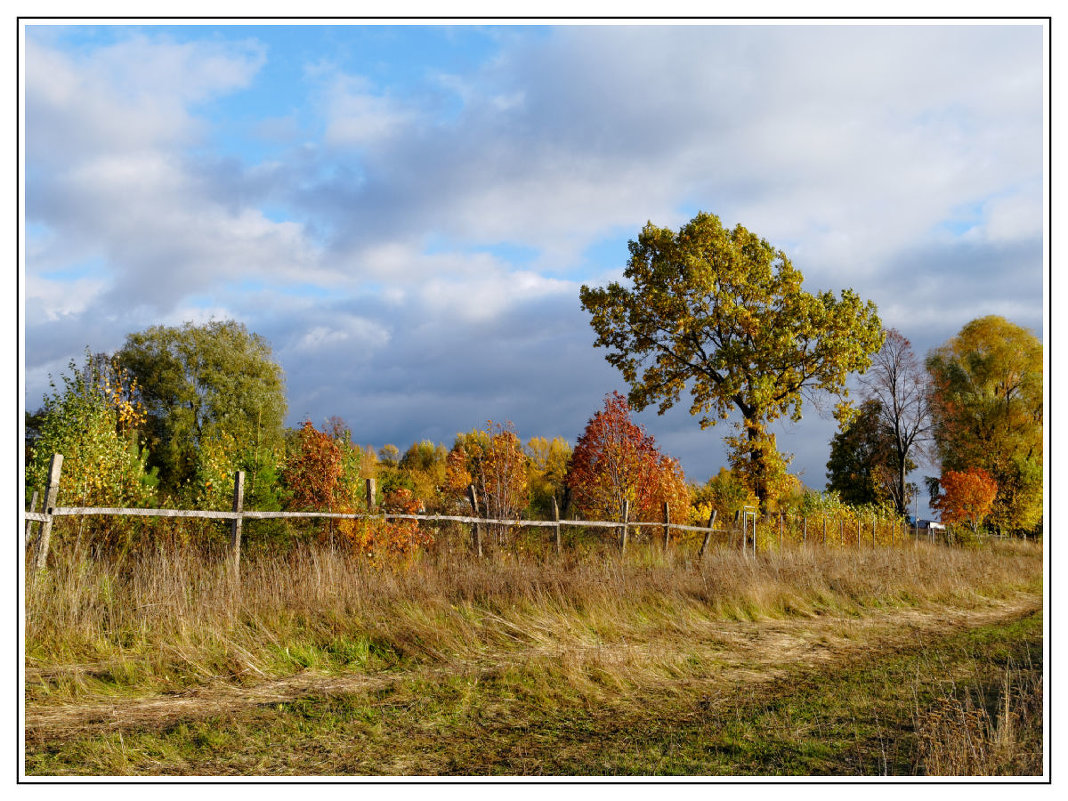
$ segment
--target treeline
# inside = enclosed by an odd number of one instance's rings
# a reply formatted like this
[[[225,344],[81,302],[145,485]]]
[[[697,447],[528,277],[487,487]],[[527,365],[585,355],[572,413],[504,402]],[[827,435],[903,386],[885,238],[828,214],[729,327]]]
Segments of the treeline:
[[[903,334],[882,328],[875,305],[852,292],[808,294],[787,256],[740,226],[728,231],[714,215],[701,214],[677,232],[648,225],[630,248],[627,283],[580,291],[598,340],[631,388],[626,397],[612,392],[575,441],[535,437],[524,442],[511,424],[492,423],[457,435],[451,445],[419,441],[406,449],[364,446],[340,417],[287,430],[284,375],[265,340],[233,320],[177,327],[156,326],[130,335],[116,354],[85,354],[26,421],[26,494],[43,486],[52,452],[65,454],[61,505],[227,507],[235,471],[245,471],[245,508],[267,511],[350,511],[364,507],[365,478],[376,478],[379,506],[444,513],[468,512],[472,486],[481,512],[493,518],[548,518],[556,510],[603,520],[659,520],[666,502],[675,522],[706,524],[714,510],[723,522],[748,505],[765,514],[833,511],[838,517],[900,519],[913,507],[920,489],[906,479],[919,463],[941,465],[925,486],[945,522],[972,533],[1031,534],[1042,529],[1043,392],[1042,345],[1030,332],[998,316],[975,319],[920,363]],[[686,391],[703,428],[738,413],[742,420],[727,438],[730,464],[702,485],[688,483],[678,462],[663,452],[630,414],[654,404],[664,412]],[[831,443],[827,493],[810,491],[788,470],[791,456],[780,452],[768,425],[784,416],[799,421],[803,396],[837,397],[838,430]],[[357,544],[393,536],[393,530],[371,531],[341,531]],[[860,404],[848,402],[847,378],[861,374]],[[294,527],[277,523],[279,536],[292,536]]]

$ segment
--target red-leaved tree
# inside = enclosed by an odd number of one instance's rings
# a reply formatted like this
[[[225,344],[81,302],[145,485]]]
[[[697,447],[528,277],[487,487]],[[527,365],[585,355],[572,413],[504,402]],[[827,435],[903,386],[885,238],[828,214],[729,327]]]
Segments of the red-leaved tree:
[[[677,461],[660,453],[652,436],[630,419],[630,408],[626,399],[616,391],[605,397],[604,408],[596,413],[589,421],[575,448],[567,480],[575,505],[582,514],[620,521],[624,501],[629,502],[630,520],[658,520],[664,501],[680,512],[688,509],[689,495],[684,475]]]
[[[971,468],[964,471],[947,470],[942,475],[940,481],[941,494],[931,505],[940,510],[942,521],[947,524],[961,522],[966,524],[975,532],[991,512],[998,488],[996,482],[988,472],[981,468]]]

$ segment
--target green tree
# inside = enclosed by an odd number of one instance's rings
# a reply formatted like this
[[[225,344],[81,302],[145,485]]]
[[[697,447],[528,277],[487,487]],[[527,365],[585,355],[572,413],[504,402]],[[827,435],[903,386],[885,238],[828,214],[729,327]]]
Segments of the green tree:
[[[1043,346],[1031,332],[999,316],[989,316],[970,321],[956,336],[929,354],[926,362],[932,385],[930,398],[935,442],[944,472],[984,468],[998,487],[989,523],[995,528],[1006,532],[1031,531],[1042,524],[1043,404]]]
[[[827,489],[838,493],[842,501],[851,505],[876,504],[891,500],[897,503],[896,483],[899,471],[894,436],[885,423],[883,405],[879,400],[871,399],[864,402],[855,413],[840,418],[838,431],[831,442],[830,458],[827,463]],[[916,466],[908,459],[904,465],[906,473]]]
[[[785,471],[773,463],[776,450],[767,424],[785,415],[796,421],[801,417],[803,393],[828,392],[844,396],[847,375],[867,368],[884,340],[875,304],[863,301],[851,290],[813,294],[802,291],[802,277],[783,252],[739,225],[728,231],[713,214],[700,213],[677,232],[647,224],[637,240],[629,243],[630,259],[624,274],[628,285],[615,282],[604,288],[581,287],[580,299],[598,336],[594,345],[609,349],[607,360],[619,369],[630,385],[629,402],[638,411],[658,401],[660,414],[673,406],[688,387],[691,398],[690,414],[699,415],[702,429],[728,417],[736,409],[742,416],[740,435],[729,442],[748,465],[754,492],[765,509],[769,499],[771,473]]]
[[[64,456],[60,487],[60,505],[141,506],[153,500],[155,479],[145,466],[146,453],[138,447],[135,429],[142,415],[138,404],[130,398],[133,380],[106,358],[91,355],[87,349],[85,363],[80,369],[73,360],[69,365],[70,373],[62,375],[63,389],[58,389],[54,382],[41,410],[34,415],[36,426],[26,465],[26,488],[28,493],[35,489],[43,490],[47,481],[49,461],[55,452]]]
[[[148,416],[142,431],[150,452],[150,464],[158,468],[162,487],[173,492],[187,492],[198,473],[198,451],[207,440],[222,442],[228,438],[251,450],[256,462],[264,452],[281,451],[284,439],[283,422],[286,410],[283,372],[273,358],[268,342],[235,321],[213,321],[203,325],[188,323],[181,327],[156,326],[129,336],[117,355],[118,363],[138,379],[140,399]]]

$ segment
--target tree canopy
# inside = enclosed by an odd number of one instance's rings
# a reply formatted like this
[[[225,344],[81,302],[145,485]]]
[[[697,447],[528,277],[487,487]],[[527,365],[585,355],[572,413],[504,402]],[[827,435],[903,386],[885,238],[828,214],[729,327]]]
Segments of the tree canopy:
[[[81,369],[73,360],[69,365],[69,373],[62,375],[63,389],[57,388],[54,382],[41,410],[36,415],[36,429],[26,464],[26,492],[45,489],[51,457],[56,453],[64,455],[60,501],[65,505],[137,506],[148,502],[154,493],[155,477],[145,468],[145,454],[138,446],[135,429],[142,419],[142,410],[134,398],[136,383],[109,358],[87,352]]]
[[[573,452],[567,482],[572,491],[575,504],[580,512],[614,520],[621,520],[624,501],[629,504],[630,520],[659,520],[664,501],[677,511],[689,508],[689,492],[682,469],[676,460],[661,453],[651,435],[630,419],[630,410],[625,397],[615,392],[605,397],[604,407],[590,419]]]
[[[143,432],[149,452],[149,464],[159,468],[160,481],[167,489],[174,490],[193,479],[197,471],[198,450],[209,440],[229,439],[260,452],[282,446],[286,404],[282,369],[274,360],[268,342],[236,321],[214,321],[199,326],[189,322],[180,327],[155,326],[128,336],[124,345],[116,354],[118,364],[135,376],[146,415]]]
[[[1004,531],[1030,531],[1040,524],[1042,516],[1043,406],[1043,346],[1031,332],[999,316],[988,316],[968,322],[956,336],[929,354],[926,364],[932,383],[930,398],[934,438],[943,471],[964,471],[974,467],[986,469],[998,487],[989,521],[994,527]]]
[[[839,420],[839,430],[832,439],[829,459],[827,463],[827,490],[837,492],[843,502],[856,505],[877,504],[891,499],[897,508],[901,494],[901,486],[905,486],[907,498],[908,486],[899,484],[905,474],[916,466],[906,457],[903,474],[899,469],[895,439],[892,430],[886,424],[884,406],[878,399],[868,399],[853,414]]]
[[[874,302],[863,302],[853,290],[812,294],[802,290],[802,276],[783,252],[740,225],[728,231],[716,216],[701,212],[677,232],[647,224],[636,241],[629,242],[630,259],[624,274],[627,284],[614,282],[603,288],[582,287],[579,296],[597,334],[595,345],[609,350],[606,359],[619,369],[630,386],[629,401],[638,411],[658,402],[660,414],[677,403],[688,388],[691,399],[690,413],[699,417],[702,429],[728,417],[733,410],[742,413],[742,435],[731,442],[749,464],[749,476],[762,507],[767,505],[775,448],[767,424],[786,415],[796,422],[801,416],[803,394],[823,391],[844,395],[848,374],[866,369],[884,338]]]

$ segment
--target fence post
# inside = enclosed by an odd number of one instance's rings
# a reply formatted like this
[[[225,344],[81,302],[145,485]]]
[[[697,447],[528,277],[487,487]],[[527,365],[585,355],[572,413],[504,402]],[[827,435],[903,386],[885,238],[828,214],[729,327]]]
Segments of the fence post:
[[[561,543],[560,511],[555,494],[552,497],[553,519],[555,523],[554,529],[555,547],[557,555],[560,555],[562,550]]]
[[[807,544],[807,516],[803,516],[803,544]]]
[[[25,537],[25,545],[29,547],[32,537],[32,526],[34,521],[30,520],[26,520]],[[36,489],[32,495],[29,512],[33,513],[37,511],[37,507],[39,500],[39,493]]]
[[[666,555],[669,543],[669,537],[670,511],[669,502],[665,501],[663,504],[663,516],[664,532],[663,550]]]
[[[873,514],[872,529],[872,542],[873,548],[876,547],[876,519]]]
[[[781,512],[779,515],[779,550],[782,551],[783,539],[783,515]]]
[[[473,525],[473,548],[480,559],[483,555],[480,524],[476,521]],[[469,484],[468,491],[468,496],[475,518],[479,517],[477,494],[474,484]]]
[[[699,560],[703,557],[711,537],[713,528],[717,513],[717,510],[713,509],[708,522],[708,531],[706,531],[702,544],[699,551]]]
[[[827,521],[826,514],[823,515],[822,522],[822,543],[825,547],[826,543]]]
[[[368,478],[365,480],[366,502],[366,507],[368,514],[375,514],[376,482],[374,478]]]
[[[240,556],[243,519],[240,515],[243,508],[244,480],[245,476],[244,471],[237,471],[235,475],[233,497],[233,512],[239,515],[231,521],[231,557],[234,579],[240,581]]]
[[[628,532],[629,504],[629,500],[624,500],[622,506],[622,523],[623,521],[620,546],[622,555],[624,554],[627,542]]]
[[[49,469],[48,483],[42,512],[48,516],[46,521],[41,524],[36,562],[36,568],[42,571],[45,567],[50,545],[50,540],[53,523],[52,510],[56,506],[63,460],[63,454],[54,453],[51,459]]]

